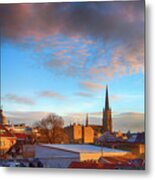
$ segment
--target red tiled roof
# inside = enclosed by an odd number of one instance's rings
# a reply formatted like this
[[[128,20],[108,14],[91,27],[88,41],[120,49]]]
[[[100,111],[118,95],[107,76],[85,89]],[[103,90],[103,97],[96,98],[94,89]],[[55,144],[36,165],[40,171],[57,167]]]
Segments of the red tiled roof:
[[[27,136],[26,134],[22,133],[14,133],[14,135],[18,138],[16,139],[21,139],[25,140]]]
[[[89,162],[75,162],[73,161],[69,166],[69,168],[80,168],[84,169],[82,168],[87,169],[115,169],[115,166],[110,164],[107,164],[105,165],[101,163]]]
[[[117,157],[101,157],[99,160],[99,162],[87,161],[79,162],[73,161],[69,166],[69,168],[77,168],[94,169],[121,169],[119,168],[126,169],[134,169],[138,167],[139,167],[139,168],[143,166],[144,168],[145,162],[145,161],[139,158],[120,157],[119,156]]]

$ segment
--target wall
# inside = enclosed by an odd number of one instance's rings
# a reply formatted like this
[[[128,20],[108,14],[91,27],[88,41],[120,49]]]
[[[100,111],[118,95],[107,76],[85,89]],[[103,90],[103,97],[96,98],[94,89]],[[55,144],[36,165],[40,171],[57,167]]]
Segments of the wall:
[[[93,143],[94,141],[94,131],[89,125],[88,127],[84,127],[83,137],[84,139],[84,143]]]

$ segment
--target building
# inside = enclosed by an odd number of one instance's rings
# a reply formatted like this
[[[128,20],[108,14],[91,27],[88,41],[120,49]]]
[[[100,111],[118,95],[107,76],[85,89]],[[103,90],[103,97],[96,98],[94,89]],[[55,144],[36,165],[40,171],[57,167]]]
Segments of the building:
[[[112,121],[111,108],[109,107],[109,103],[108,90],[108,86],[106,86],[106,91],[105,104],[105,108],[103,110],[103,114],[102,123],[104,132],[108,131],[112,132]]]
[[[68,136],[69,140],[69,143],[77,144],[86,143],[93,143],[94,141],[94,131],[92,127],[88,125],[88,123],[86,119],[87,124],[86,122],[86,126],[78,124],[75,124],[75,123],[72,125],[65,127],[65,132]]]
[[[111,109],[109,105],[108,87],[109,86],[106,86],[106,90],[105,103],[105,108],[103,110],[102,124],[101,125],[89,124],[90,128],[91,126],[94,131],[94,139],[98,139],[103,133],[108,131],[112,133],[112,113]],[[88,123],[88,117],[87,115],[86,124],[87,125]]]
[[[14,134],[13,134],[5,128],[5,126],[0,124],[0,156],[6,155],[4,154],[16,143],[16,139],[17,139]]]
[[[80,169],[78,168],[87,169],[107,169],[130,170],[144,170],[145,168],[145,161],[143,159],[139,158],[138,158],[134,155],[126,155],[124,156],[105,157],[101,157],[98,161],[88,161],[76,162],[78,161],[72,162],[69,166],[69,168],[73,168]]]
[[[122,142],[122,139],[120,137],[116,137],[115,134],[114,134],[109,131],[107,131],[103,133],[103,135],[99,137],[97,141],[100,142],[102,142],[100,143],[105,145],[107,143],[113,143],[111,144],[116,143]]]
[[[108,87],[109,86],[106,86],[106,90],[105,103],[105,108],[103,110],[102,125],[98,125],[90,124],[88,125],[93,128],[94,132],[94,139],[96,139],[100,137],[103,133],[108,131],[112,133],[112,113],[111,109],[109,105]],[[86,124],[88,124],[88,119],[87,117]]]
[[[69,126],[65,127],[65,132],[68,136],[69,140],[69,143],[82,143],[82,126],[79,124],[74,124],[76,123],[73,124]]]
[[[94,131],[92,127],[90,126],[85,126],[87,127],[83,126],[82,128],[83,132],[83,143],[87,143],[85,144],[90,143],[94,143]]]
[[[25,123],[21,123],[19,124],[14,124],[13,127],[12,131],[15,133],[25,133],[26,129],[26,127]]]
[[[0,124],[5,125],[7,125],[8,124],[7,119],[4,115],[3,112],[2,108],[0,108]]]
[[[135,133],[131,134],[131,137],[127,139],[122,136],[123,137],[119,137],[113,133],[112,133],[108,131],[104,133],[103,134],[95,143],[103,145],[102,144],[107,147],[113,148],[120,149],[132,152],[134,154],[139,157],[144,158],[145,154],[145,133]]]
[[[109,105],[108,88],[108,86],[106,86],[105,106],[105,107],[103,110],[102,125],[99,125],[89,124],[88,113],[86,116],[86,124],[85,126],[83,125],[73,123],[75,124],[69,126],[65,128],[65,131],[68,135],[70,144],[71,143],[92,143],[101,136],[104,132],[108,132],[112,133],[112,113],[111,109]]]
[[[98,161],[101,156],[104,157],[115,157],[115,156],[119,157],[131,155],[131,153],[127,151],[122,150],[107,148],[106,147],[102,148],[97,146],[92,145],[80,144],[40,144],[35,146],[35,158],[38,158],[44,165],[44,167],[50,168],[67,168],[73,162],[95,161]]]
[[[94,131],[94,140],[99,138],[103,133],[103,126],[101,125],[89,125]]]
[[[143,132],[141,133],[134,133],[129,136],[131,137],[127,139],[124,144],[125,144],[123,148],[131,151],[139,155],[145,154],[145,133]]]

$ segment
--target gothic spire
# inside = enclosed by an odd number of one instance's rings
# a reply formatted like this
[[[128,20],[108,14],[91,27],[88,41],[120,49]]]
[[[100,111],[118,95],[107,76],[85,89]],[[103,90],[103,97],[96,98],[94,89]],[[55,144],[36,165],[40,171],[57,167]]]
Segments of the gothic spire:
[[[86,119],[86,126],[88,126],[88,114],[87,112]]]
[[[105,109],[109,109],[109,103],[108,90],[108,86],[106,84],[106,91],[105,104]]]

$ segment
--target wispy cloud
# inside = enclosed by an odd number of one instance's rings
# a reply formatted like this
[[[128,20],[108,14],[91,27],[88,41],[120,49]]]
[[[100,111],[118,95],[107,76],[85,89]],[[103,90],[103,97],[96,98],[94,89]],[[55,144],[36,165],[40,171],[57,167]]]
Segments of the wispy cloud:
[[[114,128],[117,130],[128,131],[126,130],[139,131],[144,131],[144,124],[145,120],[144,117],[144,113],[134,112],[125,112],[127,113],[122,113],[114,116],[113,120]]]
[[[110,98],[111,100],[115,101],[119,100],[123,98],[123,96],[119,95],[111,95]]]
[[[75,94],[75,95],[83,97],[89,97],[87,98],[93,97],[93,94],[86,92],[78,92],[76,93]]]
[[[51,113],[51,112],[35,111],[6,111],[5,114],[8,119],[9,120],[14,123],[19,123],[23,122],[27,124],[32,124],[36,121],[42,120],[41,119],[46,117],[47,115]]]
[[[105,89],[105,86],[101,84],[99,84],[92,82],[86,81],[82,81],[81,83],[80,81],[80,86],[83,88],[87,89],[91,91],[102,90],[100,89]]]
[[[64,98],[66,97],[57,92],[53,91],[43,91],[39,93],[39,96],[45,98],[52,98],[60,100],[66,99]]]
[[[33,99],[28,97],[19,96],[15,94],[9,94],[5,95],[2,99],[5,101],[8,101],[19,104],[30,105],[34,105],[35,103]]]

